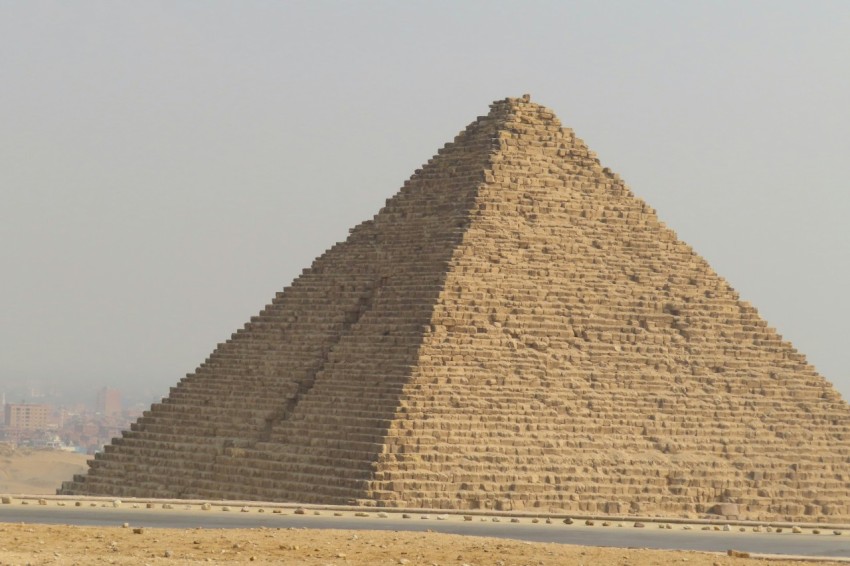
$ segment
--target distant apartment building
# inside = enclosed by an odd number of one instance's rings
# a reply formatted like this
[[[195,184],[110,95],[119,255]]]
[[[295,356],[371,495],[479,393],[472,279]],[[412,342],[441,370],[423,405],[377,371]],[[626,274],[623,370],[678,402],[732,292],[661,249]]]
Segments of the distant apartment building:
[[[22,431],[29,430],[42,430],[47,429],[49,409],[48,405],[38,404],[12,404],[6,403],[4,413],[4,424],[6,428]]]
[[[122,410],[122,405],[121,394],[119,390],[105,387],[98,391],[96,405],[96,412],[104,416],[116,416],[121,414]]]

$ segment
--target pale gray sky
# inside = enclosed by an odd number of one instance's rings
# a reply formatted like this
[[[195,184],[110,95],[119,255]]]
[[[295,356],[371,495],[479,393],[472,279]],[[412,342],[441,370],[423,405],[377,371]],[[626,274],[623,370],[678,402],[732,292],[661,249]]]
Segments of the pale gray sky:
[[[845,1],[583,2],[428,1],[416,2],[153,2],[20,2],[0,1],[0,388],[10,391],[23,384],[61,383],[69,392],[104,385],[163,394],[333,243],[346,237],[348,228],[372,216],[414,170],[497,99],[526,93],[550,108],[702,255],[848,398],[850,392],[850,114],[850,3]]]

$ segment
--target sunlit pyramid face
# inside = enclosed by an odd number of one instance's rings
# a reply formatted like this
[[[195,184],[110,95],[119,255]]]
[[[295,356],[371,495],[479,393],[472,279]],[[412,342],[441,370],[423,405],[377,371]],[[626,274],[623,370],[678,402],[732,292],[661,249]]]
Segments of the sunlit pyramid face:
[[[415,173],[373,218],[353,228],[348,239],[332,247],[177,386],[95,461],[87,475],[66,483],[61,492],[128,496],[243,499],[412,507],[692,515],[713,513],[736,517],[850,520],[849,408],[822,377],[672,231],[548,109],[522,97],[497,101]]]

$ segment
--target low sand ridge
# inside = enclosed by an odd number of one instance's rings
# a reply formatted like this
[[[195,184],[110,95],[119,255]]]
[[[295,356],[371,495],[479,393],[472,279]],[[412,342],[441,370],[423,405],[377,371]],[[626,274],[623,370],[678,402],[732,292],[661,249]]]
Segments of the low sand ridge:
[[[68,480],[75,474],[84,473],[87,468],[86,461],[91,457],[84,454],[55,450],[37,450],[22,448],[13,448],[6,445],[0,445],[0,493],[15,494],[54,494],[64,480]]]

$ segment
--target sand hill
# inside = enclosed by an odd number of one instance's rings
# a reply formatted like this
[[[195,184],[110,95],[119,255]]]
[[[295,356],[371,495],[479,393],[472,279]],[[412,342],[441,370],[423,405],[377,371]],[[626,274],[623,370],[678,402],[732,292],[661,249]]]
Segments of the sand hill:
[[[35,450],[23,448],[14,448],[8,445],[0,444],[0,493],[9,494],[51,494],[71,475],[85,472],[88,455],[54,450]]]

